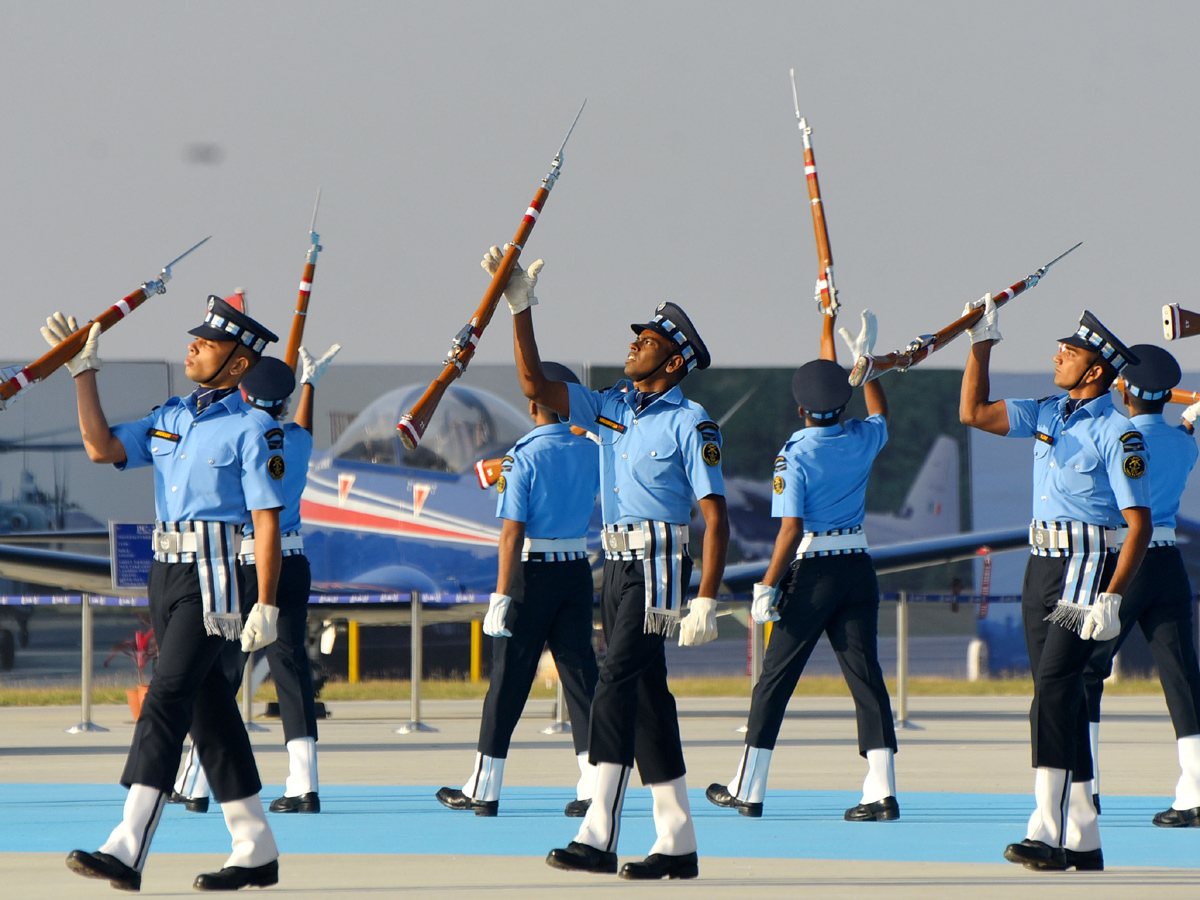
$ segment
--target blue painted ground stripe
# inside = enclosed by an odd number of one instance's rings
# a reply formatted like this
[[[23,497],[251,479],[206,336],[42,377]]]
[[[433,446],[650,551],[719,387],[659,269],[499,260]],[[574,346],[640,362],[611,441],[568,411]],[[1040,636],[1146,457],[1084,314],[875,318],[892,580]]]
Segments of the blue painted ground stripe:
[[[856,793],[825,791],[771,791],[763,819],[749,819],[711,805],[699,789],[690,792],[701,855],[727,857],[997,863],[1006,844],[1021,839],[1032,806],[1029,795],[929,793],[901,793],[901,820],[890,823],[848,823],[841,820],[844,810],[858,801]],[[443,809],[434,798],[435,786],[322,786],[320,815],[270,815],[270,820],[282,853],[450,854],[539,856],[572,840],[580,823],[561,814],[574,793],[564,788],[505,787],[499,818],[489,819]],[[115,785],[75,784],[0,784],[0,851],[25,852],[93,849],[101,844],[120,817],[126,791]],[[1151,824],[1152,815],[1170,804],[1165,798],[1105,796],[1101,827],[1106,865],[1200,868],[1200,829],[1160,829]],[[168,806],[154,842],[155,852],[224,853],[230,843],[216,804],[204,815],[190,813],[179,806]],[[631,787],[627,797],[621,835],[621,856],[640,856],[647,852],[655,839],[649,790]],[[280,795],[280,787],[264,789],[266,799]]]

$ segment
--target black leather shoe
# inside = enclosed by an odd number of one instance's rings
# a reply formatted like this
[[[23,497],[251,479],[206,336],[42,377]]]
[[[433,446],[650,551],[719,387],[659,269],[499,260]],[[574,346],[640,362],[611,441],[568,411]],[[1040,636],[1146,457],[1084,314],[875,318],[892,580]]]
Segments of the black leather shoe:
[[[264,887],[278,884],[278,860],[274,860],[261,866],[248,868],[238,867],[226,867],[215,873],[205,873],[198,875],[193,884],[194,889],[204,891],[234,891],[246,886]]]
[[[456,810],[474,810],[476,816],[485,817],[495,817],[498,813],[498,801],[478,801],[466,795],[460,790],[447,787],[442,787],[436,794],[436,799],[448,808]]]
[[[277,813],[320,813],[320,801],[316,792],[309,792],[295,797],[285,796],[276,799],[269,805],[269,811]]]
[[[617,874],[617,853],[603,851],[585,844],[572,841],[566,848],[551,850],[545,861],[552,867],[572,871],[581,871],[602,874]]]
[[[1074,851],[1069,849],[1065,849],[1066,864],[1067,868],[1074,868],[1078,871],[1092,870],[1099,871],[1104,869],[1102,850],[1098,848],[1090,851]]]
[[[566,806],[564,812],[565,816],[570,817],[577,817],[581,818],[586,816],[587,812],[593,800],[589,799],[580,800],[578,799],[569,802]]]
[[[1101,813],[1100,795],[1097,793],[1093,793],[1092,798],[1094,807],[1098,816]]]
[[[631,862],[624,865],[619,874],[621,878],[632,880],[657,880],[665,877],[671,879],[692,879],[698,877],[698,858],[696,852],[675,856],[660,854],[652,854],[641,862]]]
[[[1043,842],[1026,839],[1018,844],[1011,844],[1007,846],[1003,854],[1005,859],[1011,862],[1022,864],[1031,869],[1038,870],[1065,870],[1067,866],[1066,851],[1062,848],[1051,847]]]
[[[845,821],[891,821],[900,818],[898,803],[894,796],[890,796],[881,800],[866,804],[859,804],[845,812],[844,817]]]
[[[1200,807],[1187,810],[1179,810],[1170,808],[1153,816],[1153,824],[1160,827],[1200,827]]]
[[[66,865],[71,871],[84,877],[108,879],[111,886],[117,889],[129,891],[140,891],[141,873],[109,854],[97,851],[91,853],[80,850],[74,850],[66,857]]]
[[[186,796],[176,791],[172,791],[168,797],[166,802],[177,804],[183,804],[188,811],[199,813],[207,813],[209,806],[209,800],[208,796],[192,798]]]
[[[706,796],[709,801],[718,806],[731,808],[735,808],[741,815],[749,817],[762,817],[763,803],[754,803],[740,800],[729,793],[725,785],[718,783],[713,783],[706,790]]]

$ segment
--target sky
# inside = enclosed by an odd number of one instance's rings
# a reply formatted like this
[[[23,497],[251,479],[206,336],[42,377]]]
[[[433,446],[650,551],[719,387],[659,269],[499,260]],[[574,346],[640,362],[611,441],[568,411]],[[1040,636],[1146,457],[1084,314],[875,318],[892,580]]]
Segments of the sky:
[[[323,191],[317,227],[322,243],[305,343],[317,350],[339,341],[346,362],[438,364],[486,290],[481,253],[512,236],[581,102],[588,103],[566,150],[563,170],[523,257],[545,259],[534,318],[545,358],[619,365],[634,321],[645,321],[659,301],[673,300],[689,311],[718,366],[794,365],[816,356],[820,321],[811,298],[817,263],[788,70],[796,68],[801,107],[811,126],[841,298],[851,326],[864,306],[878,314],[880,353],[957,319],[965,302],[1017,281],[1080,240],[1084,245],[1002,312],[994,368],[1016,372],[1046,371],[1055,346],[1088,307],[1127,342],[1162,341],[1160,308],[1173,301],[1200,309],[1190,290],[1198,218],[1194,87],[1200,80],[1200,6],[1180,3],[526,2],[491,3],[99,2],[5,3],[0,34],[0,175],[6,215],[0,216],[0,358],[27,362],[46,350],[37,328],[56,308],[86,318],[97,315],[203,236],[214,238],[177,267],[169,289],[101,339],[101,355],[113,359],[178,359],[208,295],[246,288],[251,312],[287,339],[317,190]],[[475,359],[498,364],[512,360],[507,311],[500,310]],[[926,366],[960,367],[966,339],[931,357]],[[1173,346],[1185,370],[1197,368],[1200,342]]]

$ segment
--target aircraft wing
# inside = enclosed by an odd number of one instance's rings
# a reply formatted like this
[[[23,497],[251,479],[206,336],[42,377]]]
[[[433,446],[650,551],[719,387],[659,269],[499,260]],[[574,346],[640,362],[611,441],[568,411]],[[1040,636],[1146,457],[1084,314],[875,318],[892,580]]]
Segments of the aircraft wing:
[[[950,562],[975,558],[984,552],[1007,552],[1028,547],[1028,526],[1017,528],[959,534],[888,545],[871,549],[870,553],[876,573],[883,574]],[[723,583],[730,592],[741,593],[749,591],[754,583],[759,582],[765,574],[769,561],[765,559],[726,566]],[[695,567],[692,574],[690,587],[699,587],[700,569]]]
[[[142,596],[145,592],[113,590],[109,558],[104,557],[0,544],[0,577],[31,583],[49,585],[61,590],[69,590],[113,596]]]
[[[0,533],[0,544],[41,544],[87,542],[99,542],[108,543],[110,536],[108,529],[84,529],[53,531],[37,531]]]

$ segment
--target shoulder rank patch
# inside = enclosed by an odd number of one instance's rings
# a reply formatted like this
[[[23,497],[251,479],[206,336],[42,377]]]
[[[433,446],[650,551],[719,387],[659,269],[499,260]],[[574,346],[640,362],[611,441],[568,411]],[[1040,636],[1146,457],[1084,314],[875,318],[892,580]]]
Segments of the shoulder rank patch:
[[[1124,452],[1130,453],[1145,452],[1145,448],[1144,439],[1141,433],[1137,431],[1130,431],[1123,434],[1120,438]]]
[[[498,493],[504,493],[506,486],[506,479],[502,474],[497,480],[496,485]]]
[[[1141,456],[1135,454],[1129,456],[1124,460],[1123,467],[1124,472],[1130,479],[1139,479],[1145,474],[1146,468],[1146,464]]]
[[[177,443],[181,440],[181,435],[162,430],[150,428],[147,432],[147,437],[158,438]]]
[[[1035,439],[1044,443],[1052,445],[1054,441],[1053,435],[1040,431],[1035,432]]]
[[[707,442],[702,449],[702,458],[709,467],[719,465],[721,458],[720,447],[715,442]]]
[[[268,448],[272,450],[282,450],[284,442],[284,433],[282,429],[278,428],[274,428],[265,432],[264,436],[267,442]]]
[[[785,456],[776,456],[774,463],[774,472],[779,473],[787,470],[787,461]]]
[[[782,494],[786,485],[785,480],[781,475],[776,475],[773,480],[773,490],[775,494]]]
[[[601,415],[596,417],[595,422],[610,429],[622,434],[626,431],[626,426]]]
[[[501,460],[501,472],[507,472],[511,471],[515,459],[511,456],[505,455]]]
[[[719,425],[715,422],[706,420],[700,423],[696,427],[702,437],[707,441],[715,441],[719,433]]]
[[[281,455],[274,455],[268,460],[267,467],[268,472],[274,480],[279,480],[283,478],[286,469],[284,460]]]

